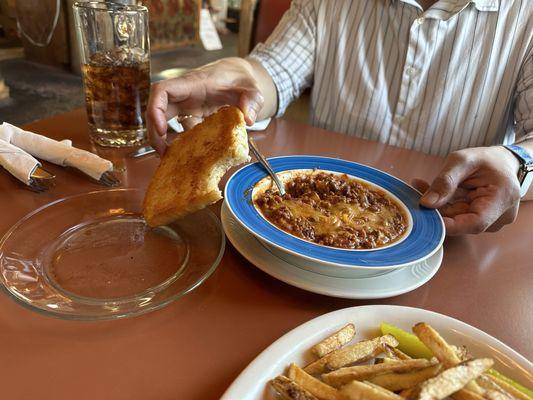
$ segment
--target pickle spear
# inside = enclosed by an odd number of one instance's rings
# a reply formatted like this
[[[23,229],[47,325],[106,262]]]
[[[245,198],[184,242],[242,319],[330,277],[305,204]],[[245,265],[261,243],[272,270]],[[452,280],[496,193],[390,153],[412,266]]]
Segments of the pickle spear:
[[[410,356],[414,358],[425,358],[430,359],[433,355],[432,353],[415,335],[405,331],[393,325],[388,323],[382,322],[380,325],[382,335],[389,334],[395,337],[399,341],[398,349]]]

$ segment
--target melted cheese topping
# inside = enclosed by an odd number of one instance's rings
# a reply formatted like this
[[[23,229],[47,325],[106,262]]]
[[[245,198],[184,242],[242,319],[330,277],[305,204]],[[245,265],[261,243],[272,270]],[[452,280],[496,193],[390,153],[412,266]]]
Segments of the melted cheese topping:
[[[320,172],[321,185],[324,186],[324,181],[342,181],[351,185],[351,197],[342,196],[342,189],[332,191],[328,189],[319,195],[310,182],[299,182],[300,189],[289,196],[282,198],[270,189],[255,197],[254,201],[265,218],[279,228],[304,239],[317,243],[335,247],[348,248],[374,248],[384,246],[400,239],[407,230],[408,223],[403,211],[396,201],[384,192],[374,189],[363,182],[350,178],[345,175],[339,176]],[[294,193],[305,193],[298,196]]]
[[[388,207],[382,206],[380,211],[374,212],[361,207],[357,204],[341,203],[334,204],[328,209],[331,215],[327,215],[309,205],[302,202],[297,199],[289,199],[283,201],[277,208],[284,206],[288,208],[294,216],[302,217],[312,222],[313,227],[315,231],[315,235],[323,235],[334,234],[340,230],[344,231],[348,226],[357,229],[364,227],[371,229],[378,230],[392,226],[394,218],[396,214]]]

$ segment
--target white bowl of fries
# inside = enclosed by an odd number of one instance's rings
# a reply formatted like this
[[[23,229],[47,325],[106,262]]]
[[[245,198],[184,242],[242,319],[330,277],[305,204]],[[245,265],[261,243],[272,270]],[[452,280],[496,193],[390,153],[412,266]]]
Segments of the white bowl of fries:
[[[455,319],[436,313],[420,309],[398,306],[375,305],[343,309],[316,318],[296,328],[279,339],[259,355],[238,377],[223,396],[222,400],[270,400],[275,399],[304,400],[401,400],[410,399],[435,400],[451,398],[462,400],[528,400],[527,389],[518,389],[516,384],[531,385],[532,363],[500,341],[473,327]],[[401,330],[410,331],[412,327],[416,336],[405,335]]]

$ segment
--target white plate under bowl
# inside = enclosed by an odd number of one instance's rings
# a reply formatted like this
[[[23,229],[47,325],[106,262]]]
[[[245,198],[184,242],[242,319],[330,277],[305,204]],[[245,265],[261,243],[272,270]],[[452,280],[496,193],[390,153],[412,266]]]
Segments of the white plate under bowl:
[[[340,278],[323,275],[302,269],[276,256],[255,237],[243,228],[232,215],[224,203],[221,212],[221,219],[223,227],[228,238],[233,245],[248,261],[266,273],[286,283],[304,290],[333,297],[356,299],[371,299],[391,297],[412,291],[419,287],[431,279],[439,268],[442,261],[443,253],[442,247],[428,259],[403,268],[398,269],[383,275],[366,278]]]
[[[484,332],[463,322],[444,315],[422,309],[388,305],[369,305],[338,310],[316,318],[296,328],[283,336],[268,347],[247,366],[222,396],[221,400],[271,400],[275,398],[266,384],[269,380],[282,373],[291,362],[302,365],[309,361],[309,348],[341,327],[350,322],[355,324],[357,333],[355,340],[361,340],[376,336],[380,322],[387,322],[409,331],[414,324],[423,321],[433,326],[450,344],[465,345],[474,357],[489,357],[494,359],[496,370],[524,385],[528,385],[532,378],[533,364],[508,346]]]
[[[331,263],[309,260],[273,246],[266,242],[258,238],[257,238],[261,243],[264,246],[277,257],[288,263],[310,272],[337,278],[346,278],[350,279],[365,278],[380,276],[391,272],[398,269],[398,267],[369,268],[354,266],[348,267]],[[400,268],[411,268],[409,266]]]

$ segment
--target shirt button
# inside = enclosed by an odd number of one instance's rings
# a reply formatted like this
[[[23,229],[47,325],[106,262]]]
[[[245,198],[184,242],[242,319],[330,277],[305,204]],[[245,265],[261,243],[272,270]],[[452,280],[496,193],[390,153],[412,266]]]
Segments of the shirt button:
[[[421,25],[425,22],[425,18],[423,17],[419,17],[421,18],[418,18],[414,21],[418,24],[416,25]]]
[[[416,73],[416,69],[412,67],[408,67],[406,70],[406,74],[409,76],[414,76]]]

